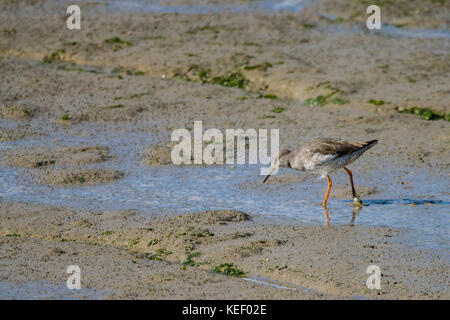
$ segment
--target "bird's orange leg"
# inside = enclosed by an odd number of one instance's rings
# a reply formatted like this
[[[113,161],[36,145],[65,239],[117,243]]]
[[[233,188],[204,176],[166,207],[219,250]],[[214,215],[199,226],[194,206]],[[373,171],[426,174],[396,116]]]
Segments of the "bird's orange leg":
[[[327,226],[330,226],[330,220],[328,210],[325,206],[324,210],[325,208],[325,214]]]
[[[354,206],[362,207],[362,202],[358,196],[355,189],[353,180],[353,176],[351,171],[345,167],[344,168],[348,174],[350,178],[351,185],[353,198],[354,202]]]
[[[328,186],[325,196],[323,203],[323,207],[326,208],[327,202],[329,195],[332,185],[332,181],[329,175],[327,175],[328,182]]]
[[[357,196],[354,185],[352,173],[350,170],[345,167],[344,168],[348,174],[350,178],[351,185],[353,198],[357,198]]]

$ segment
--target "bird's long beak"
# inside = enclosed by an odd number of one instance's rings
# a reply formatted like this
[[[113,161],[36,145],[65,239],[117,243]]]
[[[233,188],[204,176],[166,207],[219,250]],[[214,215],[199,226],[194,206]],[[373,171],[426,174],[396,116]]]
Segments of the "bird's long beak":
[[[265,178],[263,181],[264,184],[269,178],[272,174],[273,172],[276,168],[276,166],[273,166],[269,172],[269,173]]]

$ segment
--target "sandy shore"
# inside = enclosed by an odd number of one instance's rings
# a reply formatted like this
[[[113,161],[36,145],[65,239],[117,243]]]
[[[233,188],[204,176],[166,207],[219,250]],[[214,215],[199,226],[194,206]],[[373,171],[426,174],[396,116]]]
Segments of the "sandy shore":
[[[128,174],[127,165],[116,150],[110,150],[120,143],[110,139],[103,145],[90,144],[76,145],[71,137],[84,137],[103,131],[109,125],[124,126],[117,131],[152,136],[152,143],[137,145],[135,162],[149,169],[170,165],[170,133],[177,128],[193,129],[194,120],[202,120],[204,128],[280,128],[281,147],[293,148],[302,141],[320,137],[337,137],[349,140],[379,140],[379,145],[352,166],[361,175],[385,168],[395,168],[395,181],[399,189],[415,188],[404,184],[403,179],[410,168],[424,170],[435,176],[449,175],[450,144],[450,124],[444,119],[433,121],[398,111],[416,106],[430,109],[437,115],[450,115],[450,38],[401,37],[363,29],[365,1],[316,1],[301,12],[212,13],[208,14],[146,13],[111,13],[100,5],[91,4],[81,7],[86,14],[80,31],[68,31],[64,26],[65,3],[53,1],[0,1],[0,141],[5,144],[0,156],[1,168],[19,168],[21,177],[32,183],[65,188],[119,183]],[[0,281],[20,286],[44,279],[52,284],[65,283],[67,266],[73,264],[81,266],[83,288],[99,289],[98,298],[151,299],[337,299],[360,298],[402,299],[449,299],[449,259],[435,251],[419,249],[402,242],[402,236],[407,230],[359,225],[313,226],[270,221],[261,216],[232,210],[195,212],[179,216],[171,211],[164,215],[136,210],[108,211],[92,206],[91,210],[49,206],[26,201],[12,202],[0,196]],[[386,3],[386,22],[406,31],[420,28],[449,29],[449,2],[399,1],[403,4]],[[382,290],[368,290],[366,268],[373,263],[382,268]],[[358,185],[361,196],[372,197],[393,183],[380,177],[370,185]],[[303,178],[295,175],[274,177],[267,188],[300,184]],[[242,278],[212,272],[215,267],[229,263],[245,273]],[[337,184],[332,197],[346,199],[351,195],[348,186]],[[239,190],[263,188],[250,181]],[[171,5],[190,4],[186,1],[170,1]],[[52,141],[44,148],[35,141]]]

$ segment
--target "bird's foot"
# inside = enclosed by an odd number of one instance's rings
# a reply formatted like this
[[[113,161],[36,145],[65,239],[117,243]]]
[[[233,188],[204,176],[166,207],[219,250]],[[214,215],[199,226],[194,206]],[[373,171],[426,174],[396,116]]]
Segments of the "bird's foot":
[[[356,208],[361,208],[363,206],[363,202],[361,200],[358,196],[355,196],[353,200],[353,206]]]

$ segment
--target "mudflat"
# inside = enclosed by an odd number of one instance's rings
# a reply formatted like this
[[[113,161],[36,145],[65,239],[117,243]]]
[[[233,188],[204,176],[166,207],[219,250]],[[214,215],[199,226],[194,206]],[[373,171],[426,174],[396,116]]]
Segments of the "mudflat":
[[[449,1],[404,1],[381,3],[386,30],[372,31],[365,29],[365,1],[309,1],[293,12],[254,7],[251,1],[234,1],[229,5],[250,6],[250,10],[195,12],[199,5],[217,5],[217,1],[168,1],[165,12],[139,11],[97,3],[82,3],[82,30],[65,29],[65,3],[58,1],[0,1],[0,158],[2,190],[0,194],[0,248],[1,254],[0,287],[7,285],[17,289],[1,293],[6,298],[32,297],[37,294],[28,285],[44,280],[51,298],[65,296],[58,286],[65,285],[67,265],[79,265],[82,271],[82,288],[81,298],[171,299],[337,299],[360,298],[404,299],[449,299],[448,227],[450,136],[450,70]],[[238,169],[216,169],[200,164],[193,170],[170,163],[171,131],[182,127],[192,131],[194,122],[200,120],[206,128],[259,128],[280,129],[281,148],[293,148],[317,137],[334,137],[350,140],[379,140],[379,144],[353,164],[358,191],[367,204],[350,224],[339,223],[339,213],[331,214],[331,225],[327,225],[319,204],[326,184],[290,171],[276,176],[265,186],[258,175],[233,187],[211,176],[226,171],[226,180],[243,172]],[[185,172],[210,181],[211,198],[195,207],[188,191],[179,192],[187,182]],[[294,223],[274,205],[269,219],[265,214],[281,192],[309,202],[303,210],[300,203]],[[342,199],[352,199],[347,179],[341,176],[334,187],[330,207],[348,208]],[[366,285],[368,265],[379,265],[382,271],[381,290],[370,290]],[[141,198],[120,194],[136,178]],[[302,222],[303,212],[312,212],[311,203],[317,204],[317,223]],[[421,246],[406,239],[416,236],[435,244],[434,234],[440,235],[438,246]],[[165,191],[166,197],[146,190],[138,172],[149,184]],[[175,178],[172,189],[156,178],[162,173]],[[257,192],[266,195],[259,207],[250,203]],[[195,8],[190,14],[169,11],[183,5]],[[104,204],[120,198],[124,206],[109,208]],[[243,201],[234,203],[221,201],[230,195]],[[436,220],[434,233],[423,227]],[[367,222],[367,216],[378,221],[376,225]],[[192,194],[197,186],[189,181]]]
[[[269,224],[243,212],[222,210],[199,212],[166,218],[143,218],[135,211],[106,212],[95,210],[84,212],[58,207],[48,207],[18,203],[13,204],[1,203],[1,232],[2,280],[21,284],[45,279],[53,283],[65,283],[67,265],[77,264],[82,268],[83,288],[95,288],[101,298],[140,298],[163,299],[171,298],[196,299],[221,298],[234,299],[331,299],[354,298],[411,299],[446,299],[449,293],[444,283],[449,264],[437,254],[411,248],[395,240],[400,231],[391,228],[355,226],[308,226],[280,224]],[[381,290],[371,290],[366,287],[367,266],[381,262],[383,269]]]

